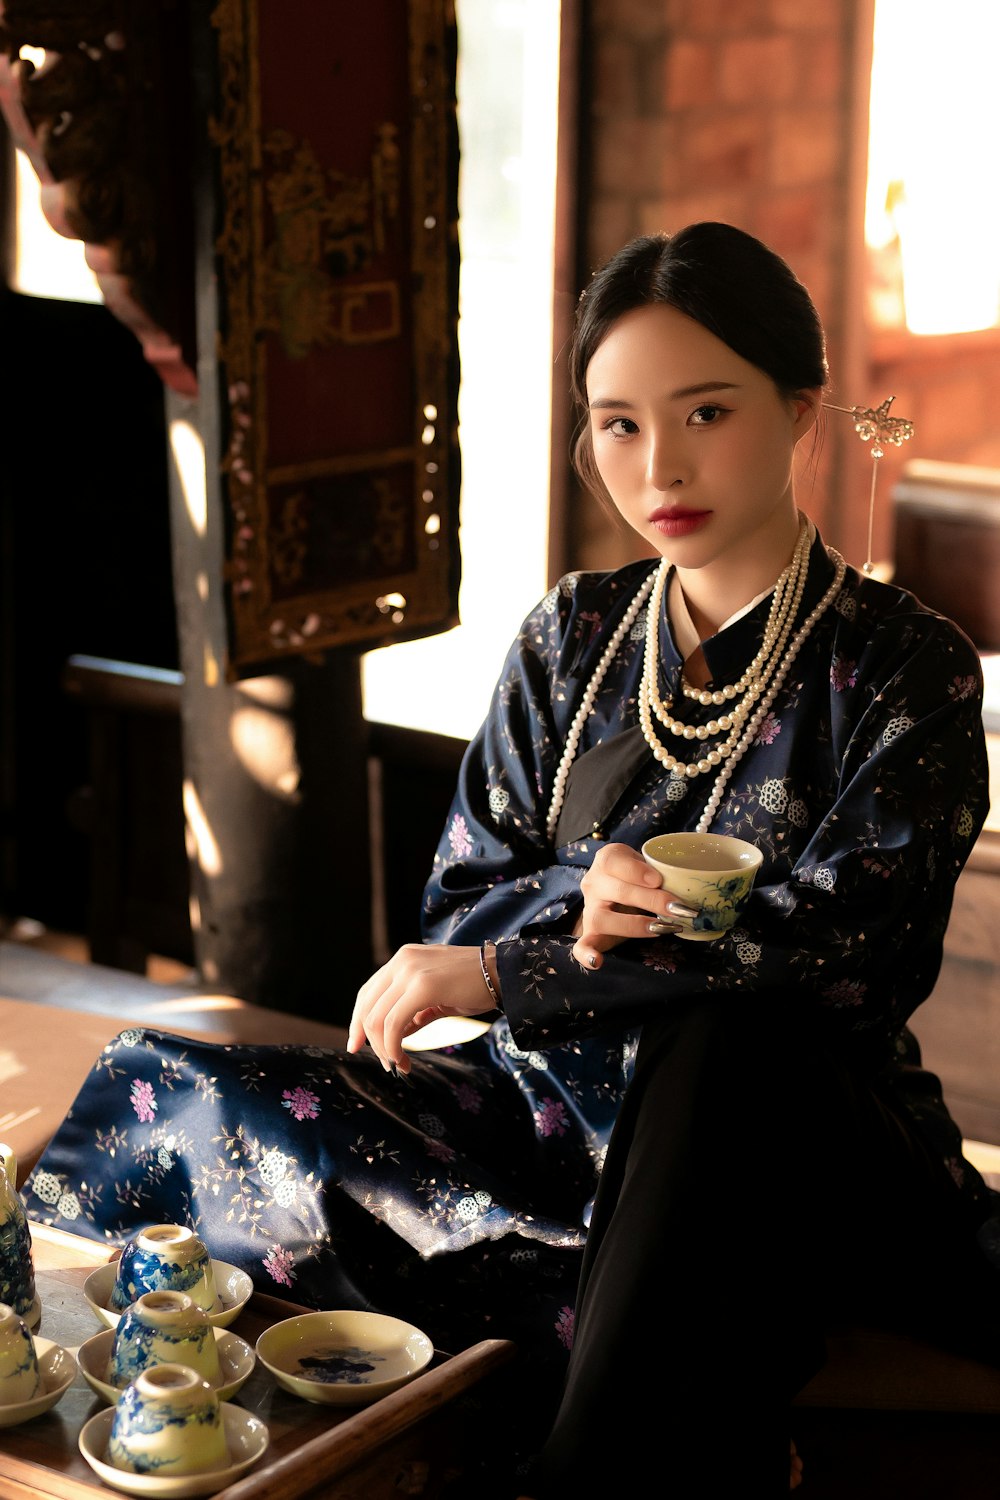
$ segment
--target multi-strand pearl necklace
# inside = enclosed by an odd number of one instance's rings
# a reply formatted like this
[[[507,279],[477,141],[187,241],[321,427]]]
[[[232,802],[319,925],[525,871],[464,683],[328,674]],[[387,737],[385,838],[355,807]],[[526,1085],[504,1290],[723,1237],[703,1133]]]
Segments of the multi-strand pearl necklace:
[[[741,737],[717,777],[705,808],[694,831],[703,833],[708,831],[721,804],[725,788],[739,762],[755,739],[757,731],[781,688],[798,653],[820,618],[840,592],[846,570],[846,561],[836,550],[828,546],[827,553],[835,567],[834,578],[820,600],[794,635],[786,652],[775,672],[765,693],[751,716]]]
[[[724,791],[739,761],[749,748],[799,652],[815,626],[840,591],[846,571],[845,559],[829,545],[826,550],[836,570],[828,589],[792,637],[779,663],[778,658],[787,641],[800,604],[808,570],[808,547],[803,548],[803,537],[809,535],[803,523],[793,560],[778,581],[762,647],[738,683],[710,692],[685,686],[685,694],[704,705],[730,701],[744,689],[744,711],[724,746],[682,770],[657,739],[649,712],[650,684],[655,683],[655,665],[658,661],[658,620],[662,595],[669,567],[665,558],[643,582],[597,663],[572,723],[556,773],[546,825],[549,838],[553,838],[564,799],[569,773],[577,752],[584,725],[607,671],[648,597],[643,680],[638,698],[643,735],[658,762],[669,764],[673,774],[692,777],[723,762],[695,831],[707,832],[721,804]],[[732,728],[738,709],[731,715],[721,715],[704,727],[709,735]],[[684,738],[699,738],[697,727],[681,726]],[[789,577],[796,571],[789,595]]]
[[[607,672],[622,642],[630,631],[657,578],[655,570],[643,582],[613,634],[590,679],[567,736],[563,753],[556,771],[546,825],[548,837],[553,838],[563,803],[568,776],[577,751],[584,724],[591,711],[596,696]]]
[[[738,681],[710,691],[684,685],[684,694],[705,706],[720,706],[743,694],[742,700],[729,711],[698,726],[687,724],[673,716],[658,695],[656,687],[659,665],[659,615],[669,566],[665,559],[659,567],[647,615],[646,644],[643,675],[639,691],[638,710],[643,734],[658,761],[667,769],[692,778],[721,764],[735,746],[754,704],[763,695],[785,648],[801,599],[808,570],[809,527],[803,516],[791,562],[776,583],[761,648]],[[685,763],[666,750],[657,737],[653,723],[653,716],[674,735],[689,740],[705,741],[725,732],[726,740],[701,758]]]

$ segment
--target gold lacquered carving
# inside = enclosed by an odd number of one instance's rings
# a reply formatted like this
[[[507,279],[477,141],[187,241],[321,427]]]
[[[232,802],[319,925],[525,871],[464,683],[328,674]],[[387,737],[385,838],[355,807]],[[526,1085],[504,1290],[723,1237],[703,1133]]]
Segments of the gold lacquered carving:
[[[348,273],[367,270],[376,253],[383,253],[398,216],[399,186],[398,148],[393,159],[394,126],[384,123],[377,132],[378,148],[371,154],[373,181],[354,178],[334,169],[323,170],[309,141],[296,142],[286,131],[271,131],[265,143],[265,190],[272,216],[273,236],[265,251],[265,324],[278,334],[288,355],[301,358],[314,345],[371,343],[400,337],[400,287],[396,280],[339,287],[338,280]]]
[[[228,400],[228,430],[223,472],[226,490],[232,672],[279,655],[345,644],[379,644],[453,624],[457,600],[457,270],[453,12],[443,0],[411,0],[397,9],[404,25],[408,94],[373,119],[348,120],[333,138],[326,119],[293,130],[275,114],[274,91],[267,95],[272,118],[262,119],[261,85],[269,60],[260,50],[258,0],[221,0],[212,17],[218,40],[218,111],[211,123],[224,211],[216,243],[223,308],[218,349]],[[329,444],[317,454],[314,428],[304,444],[282,431],[279,353],[310,395],[329,389]],[[384,363],[358,365],[366,425],[364,451],[353,452],[353,431],[336,431],[343,381],[353,390],[354,359],[398,361],[386,395]],[[315,105],[336,115],[338,99],[333,91]],[[348,142],[341,157],[341,134],[355,128],[368,136]],[[425,526],[429,503],[442,522],[436,531]],[[386,612],[377,602],[392,595],[405,603]],[[408,417],[398,393],[411,389]],[[321,34],[329,12],[318,9]]]

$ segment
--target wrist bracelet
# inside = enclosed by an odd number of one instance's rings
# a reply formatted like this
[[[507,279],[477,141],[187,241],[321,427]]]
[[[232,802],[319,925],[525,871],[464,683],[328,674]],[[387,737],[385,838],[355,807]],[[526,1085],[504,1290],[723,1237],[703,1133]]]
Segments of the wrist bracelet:
[[[486,944],[479,949],[479,956],[482,975],[494,1008],[503,1014],[503,1007],[495,986],[490,975],[486,960]]]

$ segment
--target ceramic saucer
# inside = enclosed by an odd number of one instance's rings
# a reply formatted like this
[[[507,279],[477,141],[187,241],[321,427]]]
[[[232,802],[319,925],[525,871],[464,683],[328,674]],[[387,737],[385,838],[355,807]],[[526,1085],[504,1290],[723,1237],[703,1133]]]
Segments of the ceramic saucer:
[[[257,1356],[281,1387],[307,1400],[322,1404],[361,1405],[375,1400],[417,1376],[431,1360],[434,1347],[425,1333],[402,1320],[375,1313],[347,1311],[318,1311],[283,1320],[266,1329],[256,1341]]]
[[[35,1335],[33,1341],[38,1358],[43,1390],[28,1401],[0,1406],[0,1428],[17,1425],[39,1415],[53,1407],[61,1398],[77,1375],[77,1362],[69,1351],[42,1337]]]
[[[253,1293],[253,1284],[249,1275],[231,1264],[213,1259],[212,1263],[217,1288],[223,1304],[221,1311],[209,1314],[209,1322],[216,1327],[226,1327],[234,1321]],[[117,1272],[117,1262],[111,1262],[97,1268],[87,1278],[84,1284],[84,1295],[100,1323],[112,1329],[116,1327],[122,1314],[110,1306],[111,1293]]]
[[[252,1373],[256,1360],[254,1349],[237,1335],[215,1326],[213,1330],[217,1344],[222,1376],[221,1382],[209,1382],[220,1401],[228,1401],[235,1395]],[[105,1329],[84,1342],[75,1353],[83,1377],[94,1391],[110,1404],[116,1404],[123,1390],[106,1379],[115,1335],[115,1329]]]
[[[268,1430],[263,1422],[235,1405],[222,1402],[221,1409],[229,1459],[226,1466],[184,1475],[171,1476],[138,1474],[119,1469],[107,1462],[107,1448],[115,1409],[109,1408],[88,1419],[79,1436],[79,1449],[85,1460],[104,1483],[125,1493],[151,1500],[181,1500],[181,1498],[214,1494],[232,1484],[261,1459],[268,1446]]]

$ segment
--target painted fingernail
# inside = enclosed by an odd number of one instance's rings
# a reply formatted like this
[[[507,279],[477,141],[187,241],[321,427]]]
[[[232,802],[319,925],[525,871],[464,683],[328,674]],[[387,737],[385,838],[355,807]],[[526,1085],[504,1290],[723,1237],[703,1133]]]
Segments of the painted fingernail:
[[[653,936],[658,936],[674,934],[680,930],[680,924],[676,922],[658,921],[654,921],[649,924],[648,932]]]
[[[672,915],[683,918],[695,918],[698,914],[698,909],[692,908],[676,902],[670,902],[667,909]]]
[[[593,968],[597,967],[597,954],[592,954],[589,959],[589,965]]]

